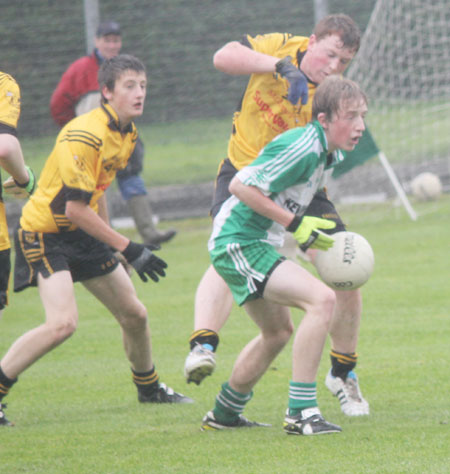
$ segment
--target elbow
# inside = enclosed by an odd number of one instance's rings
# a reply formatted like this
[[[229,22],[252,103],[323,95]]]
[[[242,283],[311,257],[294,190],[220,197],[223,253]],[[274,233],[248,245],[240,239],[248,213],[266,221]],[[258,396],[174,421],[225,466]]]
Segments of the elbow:
[[[79,218],[81,215],[83,210],[86,206],[86,204],[80,201],[67,201],[66,203],[65,210],[65,214],[68,219],[74,224],[78,224]]]
[[[20,144],[17,138],[13,135],[7,133],[2,135],[2,139],[0,143],[0,164],[8,163],[11,159],[11,158],[15,157],[20,150]]]
[[[230,194],[235,195],[239,192],[240,186],[241,185],[242,187],[242,184],[240,180],[236,177],[233,177],[233,178],[230,183],[228,189],[230,193]]]
[[[68,219],[72,222],[76,219],[76,213],[74,207],[70,201],[69,200],[66,204],[65,209],[65,214]]]
[[[213,59],[213,63],[214,67],[218,70],[229,74],[233,74],[233,59],[237,49],[241,46],[239,42],[233,41],[225,45],[214,54]]]
[[[216,69],[220,71],[225,72],[223,48],[222,48],[215,53],[213,57],[213,64]]]

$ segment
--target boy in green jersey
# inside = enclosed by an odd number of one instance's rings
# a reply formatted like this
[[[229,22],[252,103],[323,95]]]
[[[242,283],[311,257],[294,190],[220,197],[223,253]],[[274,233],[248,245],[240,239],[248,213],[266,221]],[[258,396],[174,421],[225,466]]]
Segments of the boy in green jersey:
[[[236,427],[268,426],[247,420],[242,414],[246,403],[251,399],[253,388],[288,341],[294,329],[288,307],[298,308],[306,312],[296,333],[293,348],[293,372],[289,387],[289,404],[284,423],[286,433],[307,435],[339,432],[342,428],[324,420],[318,407],[316,392],[316,375],[336,302],[335,292],[295,262],[286,259],[276,251],[283,243],[285,231],[292,232],[299,245],[326,250],[333,245],[333,238],[320,230],[336,227],[335,221],[302,215],[317,191],[323,187],[327,176],[335,165],[344,159],[343,151],[350,151],[355,147],[365,128],[364,119],[367,109],[367,99],[355,82],[336,76],[330,76],[318,87],[313,101],[312,122],[304,127],[292,129],[278,136],[264,148],[256,160],[238,172],[230,184],[231,197],[224,203],[214,221],[213,231],[209,241],[209,250],[214,268],[229,286],[237,303],[242,305],[260,329],[260,334],[246,345],[238,357],[228,382],[223,384],[214,408],[203,418],[202,429],[218,429]]]

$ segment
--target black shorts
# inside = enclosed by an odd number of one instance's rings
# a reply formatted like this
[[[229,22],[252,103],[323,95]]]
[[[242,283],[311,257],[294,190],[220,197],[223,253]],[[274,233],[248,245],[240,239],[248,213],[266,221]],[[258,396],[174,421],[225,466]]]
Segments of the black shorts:
[[[81,281],[108,274],[117,267],[118,262],[109,247],[80,229],[74,231],[62,233],[44,233],[30,232],[19,228],[14,233],[16,256],[14,272],[14,291],[18,292],[29,286],[36,286],[38,272],[46,279],[55,272],[66,270],[70,271],[74,282]]]
[[[10,272],[11,268],[10,259],[10,249],[7,249],[0,251],[0,311],[8,304],[8,291]]]
[[[337,232],[346,230],[345,225],[339,215],[333,203],[329,200],[325,190],[320,190],[314,195],[313,199],[303,215],[318,217],[331,220],[336,222],[336,227],[332,229],[322,231],[328,234],[332,234]],[[216,179],[212,206],[210,213],[213,219],[218,213],[222,205],[231,195],[229,191],[229,184],[238,171],[227,157],[222,163]]]

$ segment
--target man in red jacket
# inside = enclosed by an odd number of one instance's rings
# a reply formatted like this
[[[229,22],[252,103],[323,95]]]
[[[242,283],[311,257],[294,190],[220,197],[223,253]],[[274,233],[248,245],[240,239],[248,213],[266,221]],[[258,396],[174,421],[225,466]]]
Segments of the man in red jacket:
[[[102,62],[118,55],[122,46],[121,28],[119,24],[113,21],[106,21],[99,24],[95,39],[95,48],[91,55],[82,57],[72,63],[64,73],[52,95],[50,103],[50,110],[53,118],[58,125],[63,126],[75,117],[100,106],[100,93],[97,75]],[[148,199],[145,183],[140,175],[143,169],[144,149],[143,142],[139,138],[134,152],[130,158],[126,168],[117,173],[118,187],[139,232],[145,244],[151,244],[158,245],[169,240],[174,237],[177,232],[173,229],[162,231],[157,229],[153,222],[153,214]]]
[[[95,48],[91,55],[82,57],[71,64],[62,76],[58,85],[52,95],[50,103],[50,111],[56,123],[62,127],[69,121],[78,115],[100,105],[100,94],[98,80],[97,76],[101,62],[105,59],[109,59],[119,54],[122,46],[122,41],[120,27],[116,22],[109,21],[100,24],[98,28],[95,40]],[[89,109],[88,102],[91,104]],[[82,108],[86,110],[78,110]]]

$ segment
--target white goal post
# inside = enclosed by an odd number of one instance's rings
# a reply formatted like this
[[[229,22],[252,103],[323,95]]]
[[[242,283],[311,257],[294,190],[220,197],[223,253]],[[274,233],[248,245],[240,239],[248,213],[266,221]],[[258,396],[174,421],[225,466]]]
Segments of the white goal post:
[[[356,195],[383,193],[390,197],[394,189],[412,219],[417,217],[408,200],[409,183],[419,172],[428,171],[438,174],[446,189],[450,174],[450,7],[448,0],[377,0],[362,41],[360,50],[351,64],[346,75],[360,84],[369,97],[368,125],[379,150],[378,154],[382,167],[375,160],[371,160],[336,179],[337,194],[341,196],[347,189]],[[386,187],[386,173],[391,183]]]

